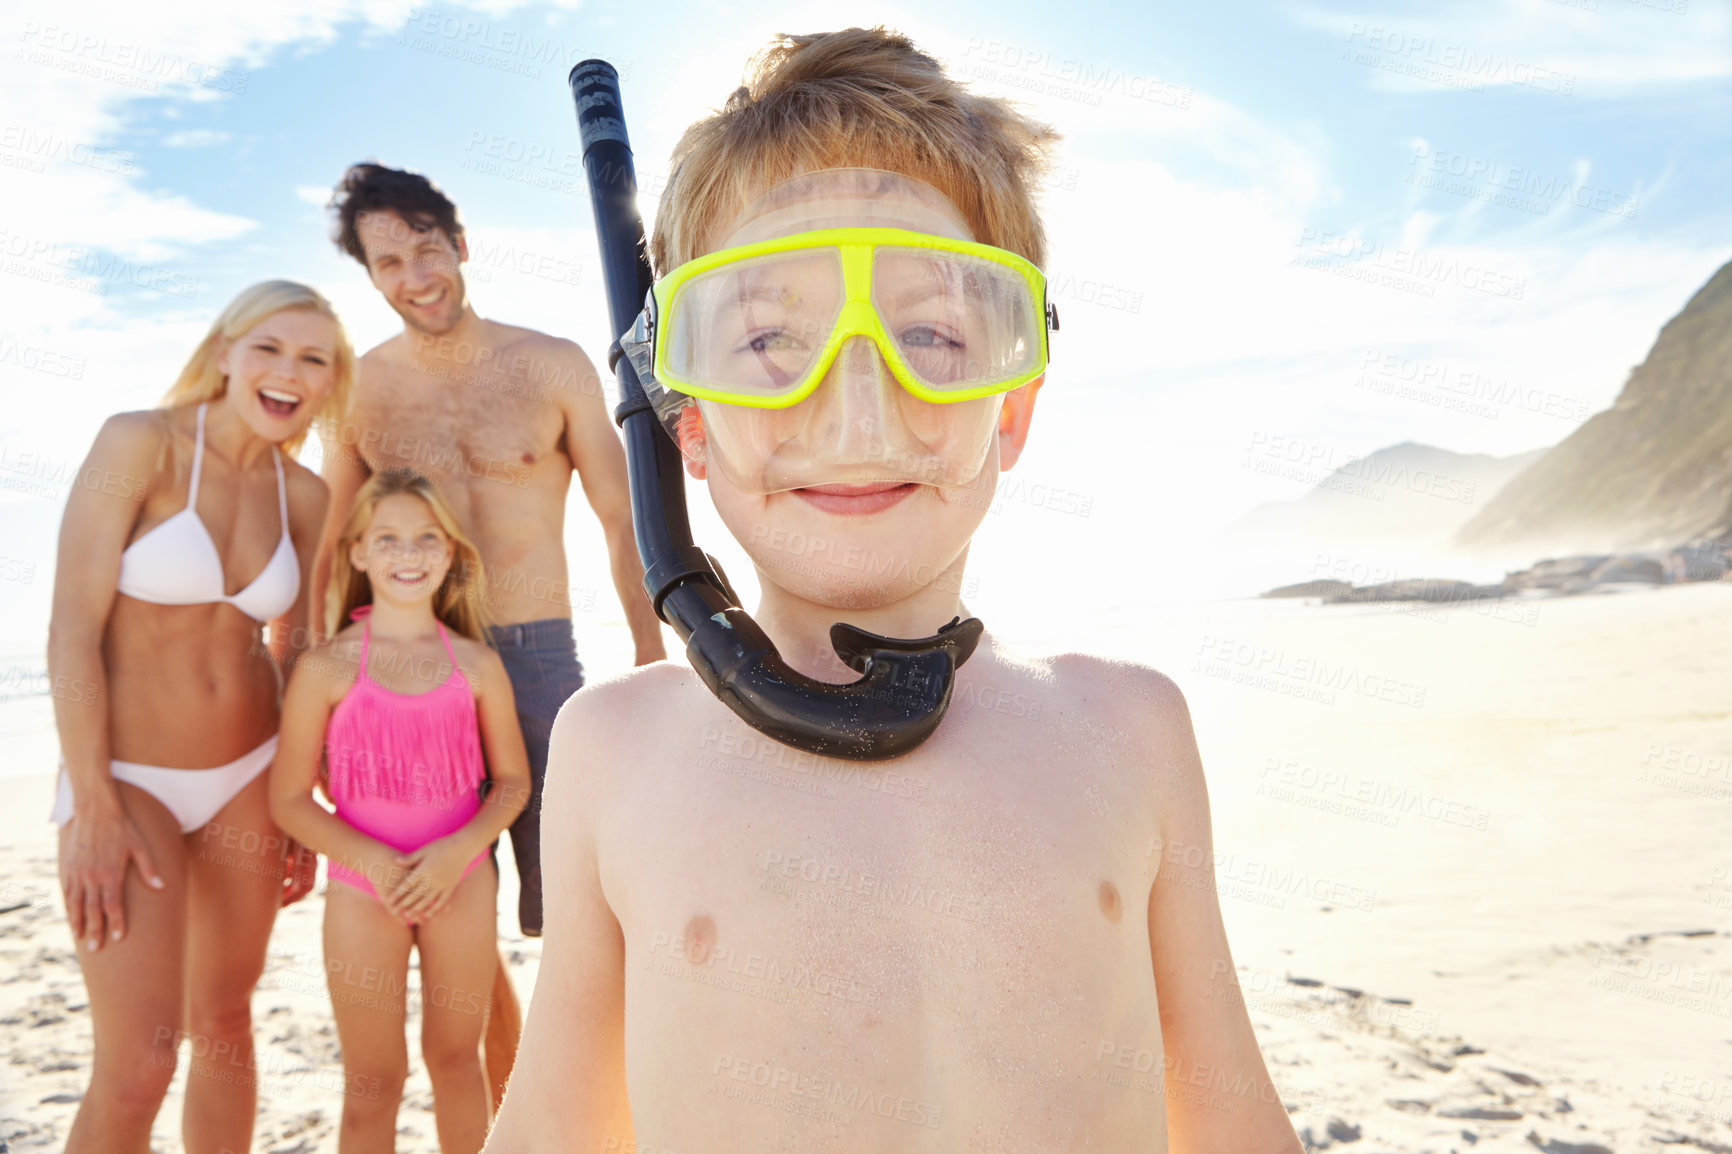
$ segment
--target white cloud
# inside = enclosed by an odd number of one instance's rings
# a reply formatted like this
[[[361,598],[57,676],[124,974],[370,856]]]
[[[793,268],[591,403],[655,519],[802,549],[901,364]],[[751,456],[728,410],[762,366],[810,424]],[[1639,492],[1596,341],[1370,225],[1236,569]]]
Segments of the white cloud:
[[[1291,14],[1296,24],[1330,34],[1336,39],[1342,67],[1364,69],[1369,87],[1405,92],[1524,86],[1547,98],[1610,98],[1732,76],[1732,6],[1686,0],[1592,0],[1584,7],[1547,0],[1451,0],[1446,4],[1417,5],[1396,15],[1348,7],[1298,7]]]
[[[233,139],[233,135],[227,132],[205,129],[177,131],[164,137],[162,142],[166,147],[177,148],[203,148],[225,143]]]

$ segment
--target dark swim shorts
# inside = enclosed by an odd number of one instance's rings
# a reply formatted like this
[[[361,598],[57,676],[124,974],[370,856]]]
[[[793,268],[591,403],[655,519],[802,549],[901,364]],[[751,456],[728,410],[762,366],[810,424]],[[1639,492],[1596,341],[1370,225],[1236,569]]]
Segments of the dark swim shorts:
[[[559,709],[583,684],[583,670],[576,656],[572,621],[565,617],[492,627],[489,632],[511,681],[519,723],[527,749],[533,789],[527,806],[510,827],[511,843],[520,881],[519,922],[523,935],[536,938],[542,933],[543,895],[540,849],[540,817],[551,729]]]

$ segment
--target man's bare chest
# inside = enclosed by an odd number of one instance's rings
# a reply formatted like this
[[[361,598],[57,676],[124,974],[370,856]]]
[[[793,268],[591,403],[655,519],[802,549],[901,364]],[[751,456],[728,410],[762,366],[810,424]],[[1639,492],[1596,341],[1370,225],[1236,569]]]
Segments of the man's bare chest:
[[[510,483],[525,476],[549,455],[558,451],[563,422],[558,410],[544,399],[517,396],[467,383],[421,379],[407,371],[374,374],[357,395],[344,435],[372,471],[393,467],[410,467],[439,480],[486,478]]]

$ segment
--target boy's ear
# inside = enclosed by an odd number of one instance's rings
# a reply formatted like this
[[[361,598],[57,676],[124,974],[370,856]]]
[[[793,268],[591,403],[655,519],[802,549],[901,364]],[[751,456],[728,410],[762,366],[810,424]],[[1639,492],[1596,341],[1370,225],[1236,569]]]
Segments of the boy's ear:
[[[1011,468],[1019,458],[1028,437],[1038,390],[1044,382],[1044,373],[1029,383],[1006,394],[999,418],[999,466],[1002,471]]]
[[[682,408],[676,424],[677,441],[686,470],[693,479],[703,480],[706,476],[706,455],[707,441],[700,412],[696,404],[691,402]]]

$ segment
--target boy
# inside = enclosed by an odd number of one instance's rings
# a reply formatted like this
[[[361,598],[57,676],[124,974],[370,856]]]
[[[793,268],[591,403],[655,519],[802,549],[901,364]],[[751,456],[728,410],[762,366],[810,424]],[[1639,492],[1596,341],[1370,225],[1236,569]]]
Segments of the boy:
[[[1287,1154],[1300,1150],[1245,1017],[1215,895],[1207,795],[1186,706],[1171,680],[1143,667],[1072,655],[1037,661],[1007,653],[988,636],[957,676],[953,702],[936,734],[912,753],[884,763],[839,762],[780,747],[742,724],[682,665],[660,663],[576,694],[555,722],[544,868],[551,879],[542,965],[521,1056],[488,1150],[692,1152],[1132,1149]],[[1042,236],[1029,196],[1051,134],[999,102],[966,94],[900,35],[858,30],[778,40],[722,112],[686,132],[650,243],[658,273],[657,374],[690,403],[671,418],[684,455],[757,568],[763,596],[755,617],[796,670],[827,681],[853,681],[826,638],[836,619],[890,637],[928,637],[956,616],[968,542],[1027,437],[1043,359]]]

